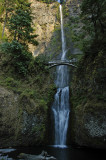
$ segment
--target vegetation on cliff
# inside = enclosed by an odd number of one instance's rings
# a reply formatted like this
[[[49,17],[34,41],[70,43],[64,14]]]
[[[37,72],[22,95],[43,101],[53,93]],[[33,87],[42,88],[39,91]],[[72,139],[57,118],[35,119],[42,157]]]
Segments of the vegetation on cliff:
[[[29,143],[38,144],[48,142],[48,128],[49,122],[48,112],[50,108],[56,89],[52,78],[49,71],[45,65],[47,58],[45,55],[39,55],[38,57],[34,58],[29,50],[29,43],[36,45],[39,43],[36,40],[37,35],[33,33],[34,30],[32,26],[32,13],[30,5],[27,0],[0,0],[1,7],[0,14],[1,18],[0,19],[0,41],[1,45],[0,50],[0,70],[0,79],[1,91],[3,90],[4,97],[1,96],[2,101],[0,111],[0,138],[2,141],[2,145],[5,143],[9,145],[13,145],[11,138],[12,137],[14,141],[14,145],[18,145],[25,144],[25,141],[27,141],[26,145],[33,145]],[[89,117],[97,117],[99,110],[104,117],[106,117],[102,113],[105,109],[106,94],[105,89],[105,74],[106,70],[105,65],[106,65],[105,52],[106,51],[105,44],[105,1],[96,0],[82,0],[81,11],[80,17],[74,14],[79,6],[72,8],[74,16],[69,18],[70,10],[67,6],[63,6],[64,18],[66,18],[65,31],[66,40],[68,51],[67,57],[70,59],[74,57],[78,59],[77,68],[73,74],[73,79],[71,83],[71,87],[72,95],[71,95],[72,119],[72,123],[76,123],[76,131],[77,127],[81,128],[82,133],[80,133],[79,136],[83,133],[86,133],[81,127],[85,125],[84,119],[87,123]],[[61,45],[60,26],[55,26],[53,36],[48,46],[48,50],[51,54],[50,59],[57,58],[61,51]],[[73,50],[72,44],[73,42],[84,54],[71,54]],[[9,101],[12,101],[9,96],[10,94],[17,99],[18,94],[18,101],[14,102],[14,100],[10,105]],[[51,0],[37,0],[48,4],[54,1]],[[76,114],[77,123],[73,117]],[[57,12],[57,19],[59,20],[59,15]],[[8,135],[10,139],[6,141]],[[10,113],[16,113],[15,116]],[[9,107],[5,108],[4,104]],[[2,89],[3,86],[6,89]],[[86,117],[83,119],[83,115]],[[99,142],[103,144],[103,141]],[[83,141],[84,137],[81,139]],[[87,115],[90,113],[90,116]],[[85,118],[88,116],[88,119]],[[13,121],[15,122],[13,125]],[[85,138],[87,139],[87,135]],[[96,138],[95,143],[96,145]]]
[[[2,100],[0,108],[0,116],[1,114],[0,121],[2,122],[0,125],[0,138],[1,142],[0,142],[2,146],[16,145],[28,145],[37,143],[39,144],[43,143],[47,143],[49,141],[45,137],[48,133],[48,114],[49,108],[53,100],[56,88],[49,72],[48,68],[45,67],[46,59],[45,55],[39,55],[38,57],[34,58],[29,50],[29,43],[36,45],[38,45],[38,42],[36,40],[37,35],[33,34],[32,21],[32,16],[30,4],[27,0],[25,1],[21,0],[19,1],[14,1],[14,11],[12,10],[8,15],[8,19],[6,16],[6,22],[4,27],[2,27],[1,37],[0,54],[0,60],[1,58],[0,65],[0,85],[3,87],[0,87],[1,91],[0,97]],[[2,15],[7,14],[6,7],[8,0],[7,1],[1,1],[3,9]],[[10,141],[12,136],[14,142]],[[7,106],[4,109],[4,103]],[[14,120],[14,123],[17,125],[12,125]],[[32,136],[35,140],[31,140]],[[3,21],[5,22],[5,19],[2,18]],[[4,38],[6,33],[8,35]],[[14,112],[14,115],[10,114]],[[8,134],[8,140],[6,139]],[[11,2],[11,7],[13,5]],[[3,126],[7,126],[4,128]],[[25,140],[27,143],[25,144]],[[5,6],[4,3],[5,2]],[[25,139],[26,136],[26,140]]]
[[[85,34],[82,35],[83,41],[83,45],[82,49],[84,54],[83,55],[83,56],[78,64],[77,68],[75,72],[72,86],[74,95],[76,95],[75,98],[77,95],[77,100],[83,96],[82,101],[84,97],[84,99],[94,97],[98,99],[99,100],[103,100],[104,102],[105,90],[105,75],[106,67],[105,69],[106,64],[105,53],[106,49],[105,46],[106,41],[104,31],[105,33],[105,27],[104,29],[105,23],[105,17],[106,19],[104,12],[105,12],[104,1],[102,2],[98,0],[99,1],[91,1],[83,0],[81,7],[82,12],[81,13],[81,18],[83,23],[82,27],[81,32]]]
[[[76,40],[83,52],[82,58],[80,60],[77,65],[77,67],[74,73],[73,74],[73,79],[71,83],[71,93],[72,91],[71,98],[72,109],[71,116],[71,126],[76,125],[74,126],[76,127],[71,130],[71,141],[80,145],[93,147],[104,148],[105,148],[105,128],[104,124],[106,123],[106,90],[105,86],[106,76],[106,54],[105,56],[106,49],[105,45],[106,41],[105,36],[105,17],[106,19],[105,11],[105,7],[106,1],[94,0],[84,0],[82,1],[80,18],[82,23],[76,35],[74,33],[74,40]],[[78,23],[79,19],[76,20]],[[78,25],[76,25],[77,29]]]

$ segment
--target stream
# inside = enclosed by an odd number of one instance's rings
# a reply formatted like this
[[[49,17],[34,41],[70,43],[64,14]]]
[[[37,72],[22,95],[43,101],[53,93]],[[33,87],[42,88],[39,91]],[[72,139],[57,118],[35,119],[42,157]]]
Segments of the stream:
[[[76,148],[76,149],[69,146],[66,148],[55,148],[51,146],[39,146],[35,147],[24,147],[14,148],[17,150],[13,150],[12,148],[12,152],[10,148],[9,150],[4,149],[0,149],[0,154],[3,154],[0,156],[0,160],[17,160],[17,156],[21,153],[25,153],[35,155],[40,154],[42,151],[43,150],[47,151],[49,155],[51,155],[57,158],[57,160],[106,160],[106,157],[105,150],[94,149],[82,148]],[[9,153],[6,152],[10,151],[9,152]],[[5,152],[7,153],[2,153]],[[5,156],[2,156],[3,155]]]

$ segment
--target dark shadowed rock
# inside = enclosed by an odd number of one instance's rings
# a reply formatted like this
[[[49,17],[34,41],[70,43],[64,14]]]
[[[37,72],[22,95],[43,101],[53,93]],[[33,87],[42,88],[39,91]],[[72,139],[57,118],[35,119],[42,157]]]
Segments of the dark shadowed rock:
[[[18,156],[19,159],[28,160],[56,160],[56,158],[52,156],[48,155],[48,153],[44,151],[41,151],[43,152],[39,155],[33,155],[22,153]]]

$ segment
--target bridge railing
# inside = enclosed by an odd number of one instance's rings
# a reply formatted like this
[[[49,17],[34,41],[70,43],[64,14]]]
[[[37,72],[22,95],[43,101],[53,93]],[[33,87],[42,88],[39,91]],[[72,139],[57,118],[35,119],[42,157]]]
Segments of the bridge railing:
[[[52,64],[65,63],[74,63],[78,61],[75,59],[71,59],[73,60],[58,60],[50,61],[47,63]]]

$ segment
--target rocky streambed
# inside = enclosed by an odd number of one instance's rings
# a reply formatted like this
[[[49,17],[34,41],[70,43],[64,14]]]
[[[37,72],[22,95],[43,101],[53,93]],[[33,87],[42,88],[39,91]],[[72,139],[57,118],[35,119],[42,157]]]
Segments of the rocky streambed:
[[[49,154],[45,151],[42,151],[42,153],[38,155],[33,155],[29,154],[21,153],[17,156],[17,160],[56,160],[56,158],[52,156],[48,155]],[[10,159],[8,155],[4,155],[7,154],[11,152],[16,151],[16,149],[0,149],[0,160],[13,160],[11,157]]]

